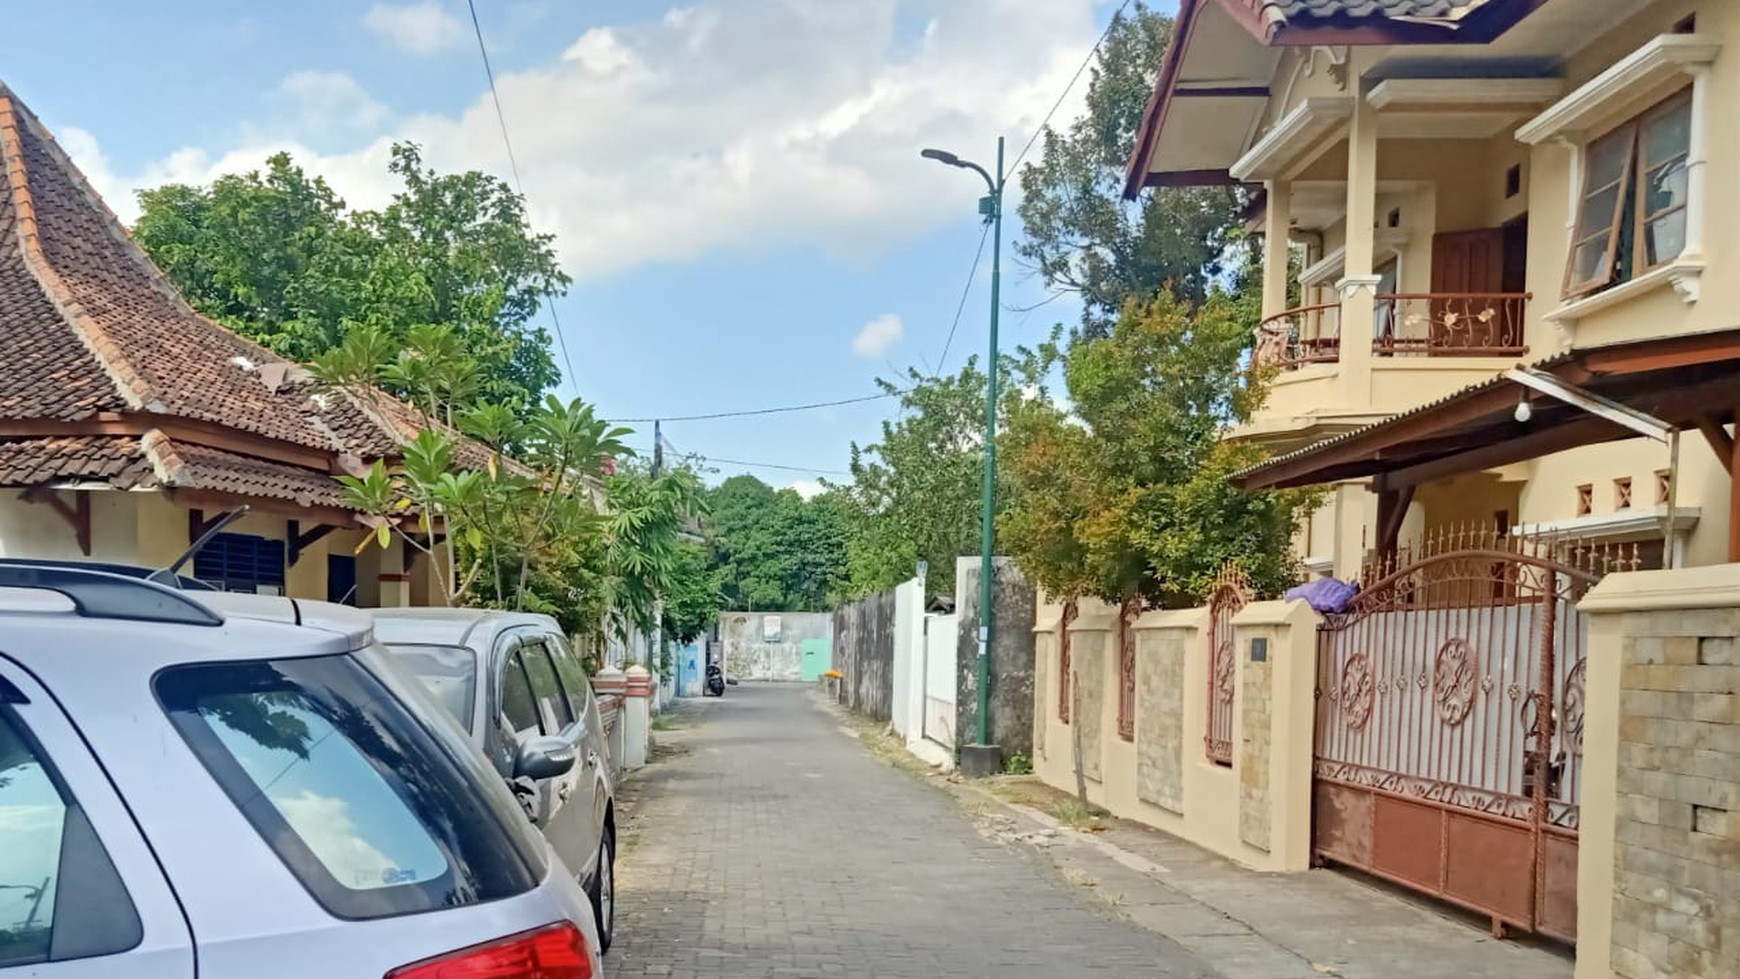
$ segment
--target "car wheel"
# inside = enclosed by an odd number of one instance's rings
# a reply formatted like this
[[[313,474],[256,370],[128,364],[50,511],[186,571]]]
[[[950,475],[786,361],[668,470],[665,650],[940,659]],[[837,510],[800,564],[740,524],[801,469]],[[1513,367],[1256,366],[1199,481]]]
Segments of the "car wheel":
[[[607,828],[600,844],[598,859],[598,869],[594,875],[590,891],[601,954],[610,951],[613,939],[615,900],[614,857],[614,839],[611,831]]]

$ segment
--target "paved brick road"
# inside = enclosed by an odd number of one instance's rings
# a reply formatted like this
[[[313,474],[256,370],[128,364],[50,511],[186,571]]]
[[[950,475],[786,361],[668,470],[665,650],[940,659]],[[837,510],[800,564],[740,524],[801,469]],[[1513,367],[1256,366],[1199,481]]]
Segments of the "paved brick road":
[[[658,763],[641,775],[630,850],[619,863],[618,942],[605,961],[613,978],[746,979],[753,977],[852,977],[856,979],[1073,979],[1077,977],[1211,979],[1214,975],[1178,946],[1099,910],[1028,850],[1003,847],[980,836],[949,798],[872,757],[837,730],[836,721],[814,705],[805,687],[745,685],[709,705],[698,727],[682,733],[690,752]]]

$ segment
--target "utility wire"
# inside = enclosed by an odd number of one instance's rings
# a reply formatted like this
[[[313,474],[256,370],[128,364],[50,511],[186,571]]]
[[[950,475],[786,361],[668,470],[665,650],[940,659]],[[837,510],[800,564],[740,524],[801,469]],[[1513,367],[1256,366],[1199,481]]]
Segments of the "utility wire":
[[[718,412],[689,415],[662,415],[655,417],[629,418],[613,418],[608,420],[616,424],[643,424],[657,422],[693,421],[757,416],[804,411],[881,400],[899,396],[899,392],[894,392],[821,402],[758,409]]]
[[[467,0],[468,7],[486,76],[513,178],[516,192],[524,202],[525,194],[499,96],[493,71],[474,0]],[[548,310],[570,383],[578,390],[578,380],[555,305],[555,298],[552,289],[545,287],[545,304]]]
[[[949,351],[964,312],[992,225],[986,222],[975,256],[963,289],[954,319],[937,362],[933,376],[940,377]]]
[[[725,458],[700,454],[681,453],[667,438],[662,441],[667,450],[682,459],[696,460],[702,462],[741,466],[747,468],[777,470],[818,475],[852,476],[852,472],[815,467],[808,467]]]
[[[1008,168],[1008,172],[1013,173],[1022,160],[1045,130],[1051,119],[1104,44],[1113,28],[1130,4],[1131,0],[1123,0],[1097,41],[1033,134]]]

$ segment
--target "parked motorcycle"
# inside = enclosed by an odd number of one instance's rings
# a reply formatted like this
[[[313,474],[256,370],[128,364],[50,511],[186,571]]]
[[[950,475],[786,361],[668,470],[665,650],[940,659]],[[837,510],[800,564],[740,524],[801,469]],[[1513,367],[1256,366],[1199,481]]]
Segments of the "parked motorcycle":
[[[726,679],[719,664],[709,663],[706,669],[705,690],[708,695],[722,697],[725,691]]]

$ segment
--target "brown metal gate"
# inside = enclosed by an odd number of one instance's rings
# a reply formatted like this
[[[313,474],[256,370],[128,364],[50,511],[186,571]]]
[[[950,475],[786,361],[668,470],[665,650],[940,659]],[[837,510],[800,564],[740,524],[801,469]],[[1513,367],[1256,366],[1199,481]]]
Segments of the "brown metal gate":
[[[1206,730],[1204,740],[1206,757],[1213,763],[1225,766],[1232,765],[1232,740],[1236,661],[1233,638],[1232,618],[1250,602],[1251,593],[1247,578],[1236,565],[1229,564],[1222,569],[1209,596],[1210,621],[1207,635],[1209,659],[1208,681],[1206,695]]]
[[[1574,604],[1601,573],[1622,568],[1613,551],[1471,533],[1452,534],[1367,571],[1362,592],[1345,613],[1329,617],[1319,634],[1314,786],[1314,850],[1317,858],[1368,872],[1490,916],[1496,935],[1506,925],[1574,942],[1577,850],[1586,626]]]

